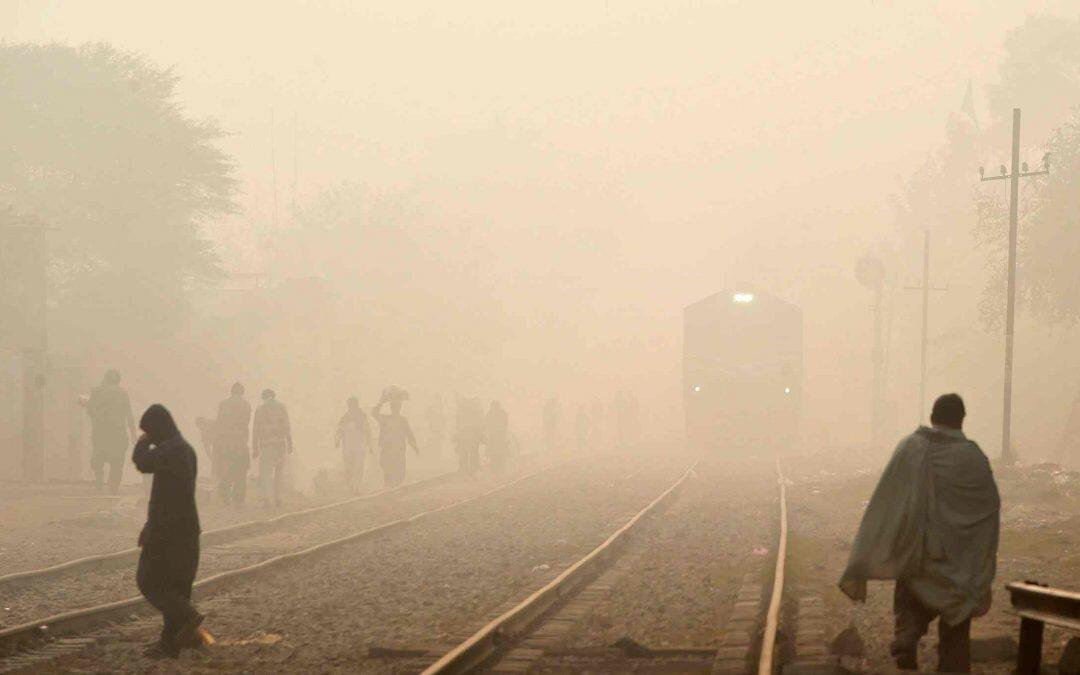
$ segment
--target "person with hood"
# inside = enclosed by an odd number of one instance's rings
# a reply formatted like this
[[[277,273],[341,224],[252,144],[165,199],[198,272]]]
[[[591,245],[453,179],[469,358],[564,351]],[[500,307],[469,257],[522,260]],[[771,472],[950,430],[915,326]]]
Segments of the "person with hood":
[[[590,435],[591,423],[587,412],[584,405],[579,405],[575,420],[575,426],[577,446],[579,453],[584,451],[590,439]]]
[[[153,656],[177,657],[182,647],[194,647],[202,644],[199,628],[205,617],[191,604],[192,585],[198,568],[200,551],[199,540],[201,531],[196,502],[197,459],[194,450],[182,436],[168,410],[159,403],[147,408],[139,423],[142,433],[133,450],[132,459],[139,472],[153,476],[146,522],[138,538],[141,549],[136,578],[137,586],[148,602],[163,614],[164,623],[159,642],[147,652]]]
[[[378,403],[372,410],[372,415],[379,425],[380,464],[383,470],[385,486],[390,488],[400,486],[404,480],[406,465],[407,446],[412,448],[415,454],[419,456],[419,449],[409,422],[401,413],[402,404],[408,397],[408,392],[392,385],[383,391]],[[381,412],[384,405],[389,402],[391,411],[388,415]]]
[[[938,672],[971,672],[970,631],[972,618],[984,615],[990,607],[1000,527],[1000,498],[989,462],[977,444],[966,438],[961,429],[966,412],[962,399],[956,394],[945,394],[934,402],[930,427],[921,427],[900,442],[878,483],[861,522],[839,588],[854,601],[865,601],[868,580],[894,580],[894,638],[890,650],[900,670],[916,670],[918,644],[933,619],[938,619]]]
[[[359,405],[358,398],[354,396],[348,399],[346,412],[340,420],[337,427],[335,439],[335,446],[342,449],[346,487],[351,492],[356,492],[359,484],[363,482],[365,460],[367,455],[371,452],[372,438],[370,427],[367,417]]]
[[[559,399],[554,396],[550,396],[544,404],[542,410],[542,432],[545,450],[554,451],[558,441],[558,429],[560,421],[561,409]]]
[[[105,373],[101,384],[93,389],[88,398],[80,398],[80,403],[85,409],[90,419],[92,443],[91,466],[98,490],[103,490],[104,466],[109,465],[108,487],[112,494],[118,494],[127,450],[135,440],[135,424],[128,394],[120,385],[121,377],[118,371],[111,369]]]
[[[219,493],[224,504],[236,507],[242,506],[246,498],[247,478],[250,465],[248,450],[252,413],[251,406],[244,397],[245,389],[241,383],[237,382],[232,385],[230,396],[220,402],[214,425],[214,463],[218,467]]]
[[[286,407],[276,399],[275,391],[266,388],[262,393],[262,402],[255,412],[252,430],[253,457],[259,459],[259,481],[264,505],[269,506],[272,498],[274,505],[281,506],[283,474],[286,455],[293,453],[293,446],[290,423]]]
[[[485,419],[484,438],[485,447],[492,470],[497,474],[502,473],[509,451],[509,435],[508,414],[498,401],[492,401],[489,410]]]
[[[483,439],[484,423],[482,405],[478,398],[464,398],[457,401],[455,428],[453,439],[455,452],[458,456],[459,464],[459,471],[470,478],[475,478],[479,468],[479,447]]]
[[[436,462],[441,461],[446,432],[446,418],[442,394],[438,394],[432,400],[427,409],[427,437],[425,448],[431,460]]]

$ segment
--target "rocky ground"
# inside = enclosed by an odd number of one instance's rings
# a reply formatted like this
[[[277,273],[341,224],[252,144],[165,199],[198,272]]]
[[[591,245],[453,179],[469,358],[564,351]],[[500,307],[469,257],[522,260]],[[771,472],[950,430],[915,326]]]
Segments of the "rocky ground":
[[[517,462],[501,477],[482,471],[477,480],[455,479],[425,488],[363,500],[319,513],[298,521],[290,521],[281,528],[219,545],[202,545],[198,579],[229,570],[247,566],[274,556],[299,550],[483,493],[502,483],[537,469],[537,462]],[[89,607],[138,595],[135,579],[135,561],[118,562],[102,569],[75,571],[34,581],[24,581],[13,587],[4,589],[0,618],[0,628],[43,618],[64,611]]]
[[[368,656],[370,648],[448,645],[495,609],[527,595],[603,540],[626,516],[645,505],[677,477],[685,462],[681,458],[647,456],[580,463],[529,479],[511,492],[492,496],[380,538],[351,545],[214,595],[202,604],[220,644],[173,662],[147,662],[140,650],[157,632],[155,620],[117,626],[96,647],[33,672],[402,672],[406,661]],[[702,465],[677,499],[640,530],[624,557],[608,597],[588,614],[566,648],[609,646],[624,637],[650,647],[715,647],[739,578],[771,555],[775,499],[770,466],[711,461]],[[863,672],[894,672],[887,650],[891,634],[891,584],[872,584],[867,605],[855,607],[835,589],[857,525],[886,457],[848,452],[786,458],[790,523],[788,595],[817,594],[825,600],[828,638],[854,625],[865,647],[860,665]],[[1003,526],[993,610],[973,624],[977,650],[976,673],[1011,673],[1013,658],[1008,649],[991,653],[979,647],[1017,635],[1018,620],[1009,614],[1005,582],[1027,578],[1075,589],[1080,581],[1080,477],[1050,466],[995,468],[1003,499]],[[448,485],[444,493],[417,495],[357,516],[357,525],[424,509],[464,493]],[[1069,635],[1049,628],[1044,652],[1048,664],[1055,664]],[[932,671],[936,642],[933,628],[921,648],[923,671]],[[238,561],[250,560],[254,541],[235,549]],[[311,530],[313,538],[332,534],[328,523]],[[209,557],[207,571],[226,557]]]
[[[892,630],[892,583],[871,583],[866,606],[854,606],[835,586],[846,562],[849,548],[863,511],[887,458],[847,452],[788,462],[791,527],[791,588],[821,593],[828,609],[829,635],[835,635],[849,625],[855,625],[866,646],[864,669],[868,672],[894,672],[888,651]],[[992,644],[1018,636],[1018,619],[1008,612],[1010,605],[1004,584],[1016,580],[1034,580],[1075,590],[1080,584],[1080,475],[1048,465],[1013,468],[994,467],[1003,502],[1001,538],[992,612],[974,622],[972,635],[976,643],[976,673],[1010,673],[1013,665],[1010,650],[988,649]],[[1044,663],[1055,664],[1070,634],[1048,628],[1045,642]],[[936,629],[934,625],[921,647],[920,662],[925,672],[931,670],[936,662]]]
[[[523,598],[604,539],[615,522],[645,505],[676,479],[685,464],[666,455],[605,461],[580,462],[533,477],[512,489],[426,519],[404,530],[341,548],[217,594],[202,605],[211,614],[206,626],[220,639],[218,645],[200,652],[187,652],[178,662],[148,662],[141,654],[142,647],[155,637],[157,627],[150,622],[117,627],[112,638],[75,657],[68,657],[32,672],[397,672],[403,667],[400,661],[367,657],[370,647],[451,643],[464,625],[473,623],[507,601]]]

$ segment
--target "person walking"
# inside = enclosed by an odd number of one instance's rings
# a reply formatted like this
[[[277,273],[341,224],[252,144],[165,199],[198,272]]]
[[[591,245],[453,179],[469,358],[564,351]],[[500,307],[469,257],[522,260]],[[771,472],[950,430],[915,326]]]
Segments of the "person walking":
[[[419,449],[409,422],[401,413],[402,403],[410,397],[406,391],[397,387],[392,386],[384,389],[379,401],[372,410],[372,415],[379,425],[380,464],[383,469],[385,487],[392,488],[401,485],[405,478],[407,446],[412,448],[415,454],[419,456]],[[388,402],[391,410],[389,414],[382,413],[381,409]]]
[[[203,644],[199,629],[205,617],[191,604],[192,585],[198,568],[200,551],[199,538],[201,531],[196,503],[197,458],[193,449],[182,436],[168,410],[159,403],[147,408],[139,423],[142,433],[133,450],[132,459],[138,471],[153,476],[146,522],[137,540],[141,550],[136,576],[137,586],[148,602],[163,614],[163,626],[159,641],[146,652],[149,656],[177,658],[182,647],[193,647]]]
[[[252,430],[253,457],[259,459],[259,481],[261,494],[264,505],[268,506],[272,503],[279,507],[282,503],[282,487],[285,459],[293,450],[290,422],[286,407],[276,399],[276,393],[269,388],[262,392],[262,402],[255,412]]]
[[[370,426],[366,415],[360,407],[356,396],[348,398],[346,412],[338,423],[335,438],[335,446],[341,449],[343,458],[345,485],[350,492],[355,493],[363,482],[364,470],[366,457],[371,451],[372,439]]]
[[[1000,498],[989,462],[977,444],[966,437],[962,430],[966,409],[958,394],[945,394],[933,404],[930,427],[922,426],[899,443],[877,486],[861,522],[839,588],[854,601],[866,601],[867,580],[894,580],[894,639],[889,650],[901,670],[917,670],[918,645],[933,619],[938,619],[938,672],[971,672],[970,630],[972,618],[986,614],[990,607],[1000,527]]]
[[[454,438],[455,451],[458,456],[459,464],[459,472],[474,479],[479,469],[479,447],[483,440],[484,424],[482,407],[479,399],[475,398],[458,399],[456,414]]]
[[[577,444],[577,448],[579,453],[584,451],[589,441],[591,425],[589,417],[584,405],[579,405],[578,408],[575,421],[575,427]]]
[[[440,393],[433,398],[427,409],[427,438],[425,446],[426,452],[434,463],[442,460],[443,447],[445,443],[446,427],[446,419],[443,398]]]
[[[561,413],[561,406],[557,397],[551,396],[545,403],[542,409],[542,431],[544,446],[546,450],[550,452],[554,450],[558,442],[558,431]]]
[[[245,387],[238,382],[232,385],[230,396],[219,403],[217,417],[214,423],[214,462],[218,472],[218,480],[219,494],[224,504],[236,507],[243,506],[246,496],[247,480],[250,464],[248,447],[252,414],[251,405],[244,397]]]
[[[104,466],[109,465],[108,488],[110,493],[115,494],[119,492],[127,450],[135,440],[135,425],[129,397],[126,391],[120,386],[121,376],[118,371],[111,369],[104,374],[101,384],[94,388],[88,397],[80,399],[80,403],[85,409],[90,419],[92,444],[91,467],[94,474],[96,487],[99,491],[104,489]]]
[[[485,420],[484,441],[488,458],[493,472],[500,475],[504,468],[509,451],[509,431],[508,414],[498,401],[492,401]]]

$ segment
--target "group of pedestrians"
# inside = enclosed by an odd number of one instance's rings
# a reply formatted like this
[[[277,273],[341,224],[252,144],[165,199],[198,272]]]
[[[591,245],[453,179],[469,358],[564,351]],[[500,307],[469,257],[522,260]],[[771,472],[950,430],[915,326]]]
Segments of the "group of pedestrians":
[[[484,447],[490,467],[497,475],[502,472],[507,459],[516,452],[516,441],[510,431],[509,415],[499,401],[492,401],[486,413],[479,398],[463,398],[458,401],[453,439],[454,449],[458,457],[459,469],[464,475],[475,477],[480,465],[480,448]]]
[[[259,468],[259,491],[264,505],[282,505],[286,457],[294,451],[290,420],[286,406],[278,400],[274,389],[264,389],[261,395],[261,404],[253,411],[245,396],[245,386],[238,382],[232,385],[230,395],[219,403],[216,418],[201,421],[200,429],[203,433],[203,443],[211,458],[213,473],[217,482],[217,491],[223,503],[235,507],[243,506],[246,499],[248,476],[252,459],[257,460]]]
[[[605,441],[605,419],[608,415],[601,397],[595,397],[590,405],[579,404],[574,419],[574,437],[577,451],[582,452],[602,447]],[[608,439],[622,447],[640,440],[641,429],[638,400],[632,392],[619,391],[612,401],[611,410],[614,421],[614,438]],[[553,449],[560,443],[559,431],[562,419],[562,405],[557,397],[552,396],[545,401],[542,410],[542,436],[546,448]]]
[[[970,620],[989,611],[1000,525],[1000,499],[987,456],[962,431],[966,410],[961,397],[949,393],[935,401],[930,423],[901,441],[885,469],[859,528],[839,587],[854,600],[864,601],[869,580],[894,580],[895,629],[891,652],[899,669],[917,669],[918,644],[933,620],[938,620],[939,671],[970,672]],[[132,457],[137,470],[152,477],[146,524],[137,538],[141,551],[136,578],[138,587],[149,602],[162,613],[164,620],[160,640],[147,651],[151,656],[176,657],[183,648],[202,645],[202,616],[191,603],[192,586],[198,566],[200,525],[196,503],[197,456],[164,406],[154,403],[142,415]],[[243,503],[248,466],[249,420],[251,457],[258,459],[264,498],[280,503],[281,473],[285,456],[293,451],[288,412],[270,389],[262,391],[262,402],[253,414],[239,382],[220,405],[211,429],[221,495],[229,504]],[[109,465],[109,488],[116,491],[122,474],[123,450],[117,450],[136,434],[130,403],[117,371],[109,371],[90,395],[81,401],[94,424],[92,464],[98,486],[102,487],[104,466]],[[496,400],[483,415],[477,398],[460,401],[454,441],[463,473],[476,474],[479,446],[486,445],[493,468],[498,472],[510,451],[509,416]],[[402,484],[408,448],[420,454],[411,426],[401,411],[408,394],[398,387],[387,387],[370,413],[377,426],[380,461],[388,487]],[[337,426],[336,441],[342,449],[346,482],[352,489],[363,476],[363,458],[372,448],[372,428],[354,396]],[[553,398],[544,405],[544,436],[552,442],[560,408]]]
[[[198,569],[200,525],[196,503],[197,455],[184,438],[166,407],[154,403],[142,416],[132,459],[138,471],[153,476],[146,521],[137,541],[142,550],[135,580],[148,602],[163,614],[163,627],[159,640],[146,651],[154,658],[176,658],[182,649],[201,646],[205,641],[201,625],[205,617],[191,603],[192,586]],[[264,390],[261,403],[253,415],[242,384],[235,383],[228,398],[219,403],[217,418],[201,426],[210,443],[221,496],[228,504],[243,504],[248,467],[249,421],[251,457],[259,459],[262,491],[280,504],[283,460],[294,448],[287,410],[271,389]],[[410,396],[399,387],[387,387],[370,413],[377,426],[380,462],[388,488],[400,485],[404,481],[407,450],[420,451],[409,421],[402,415],[402,405]],[[372,448],[372,428],[356,397],[349,398],[334,439],[342,451],[345,482],[353,490],[363,478],[364,459]],[[509,419],[499,402],[493,402],[481,425],[479,440],[487,446],[493,468],[499,472],[509,452]],[[110,389],[109,400],[127,402],[126,393],[122,398]],[[118,385],[119,378],[110,374],[107,378],[110,387]],[[115,403],[116,412],[124,407]]]

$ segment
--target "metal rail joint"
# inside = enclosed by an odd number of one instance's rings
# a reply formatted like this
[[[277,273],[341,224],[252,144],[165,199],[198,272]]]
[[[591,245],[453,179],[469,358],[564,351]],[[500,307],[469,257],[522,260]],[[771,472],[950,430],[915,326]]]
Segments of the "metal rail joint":
[[[1021,618],[1019,646],[1017,660],[1017,672],[1021,675],[1037,675],[1040,671],[1044,627],[1048,624],[1080,633],[1080,593],[1049,587],[1030,581],[1009,583],[1005,586],[1011,596],[1011,602],[1015,613]]]

